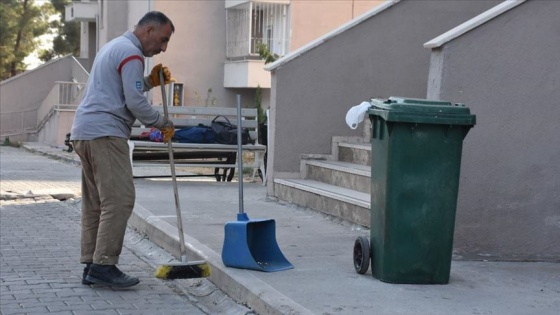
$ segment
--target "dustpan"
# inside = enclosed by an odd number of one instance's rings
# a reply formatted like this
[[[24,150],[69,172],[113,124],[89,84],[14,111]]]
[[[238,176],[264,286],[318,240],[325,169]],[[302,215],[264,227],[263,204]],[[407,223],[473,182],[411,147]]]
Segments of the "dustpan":
[[[272,272],[292,269],[293,265],[287,260],[281,251],[276,240],[275,233],[275,221],[272,219],[249,219],[248,215],[244,212],[243,201],[243,179],[241,135],[241,106],[240,95],[237,95],[237,120],[238,131],[237,138],[239,186],[239,212],[237,216],[237,221],[227,222],[225,226],[225,234],[222,252],[222,260],[224,264],[229,267],[262,271],[267,272]]]

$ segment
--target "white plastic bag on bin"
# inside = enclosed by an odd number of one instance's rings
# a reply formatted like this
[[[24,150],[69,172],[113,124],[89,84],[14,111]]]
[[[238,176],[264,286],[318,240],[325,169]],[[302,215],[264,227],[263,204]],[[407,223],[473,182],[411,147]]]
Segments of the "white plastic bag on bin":
[[[365,116],[365,114],[371,106],[371,103],[367,102],[362,102],[361,104],[353,106],[353,107],[349,109],[346,115],[346,122],[348,126],[352,129],[356,129],[358,127],[359,123],[363,121]]]

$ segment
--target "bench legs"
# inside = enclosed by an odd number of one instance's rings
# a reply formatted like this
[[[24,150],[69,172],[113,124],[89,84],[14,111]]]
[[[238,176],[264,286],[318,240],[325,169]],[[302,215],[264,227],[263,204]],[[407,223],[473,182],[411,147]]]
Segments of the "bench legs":
[[[214,170],[214,174],[217,181],[224,181],[231,182],[234,176],[235,171],[235,167],[227,168],[219,168],[217,166]],[[229,153],[226,159],[225,163],[235,165],[236,161],[237,154],[232,152],[233,153]],[[220,174],[220,170],[224,171],[222,172],[224,173]]]
[[[260,170],[262,175],[263,186],[267,185],[266,184],[266,179],[265,160],[265,156],[266,152],[255,152],[255,160],[253,166],[253,171],[252,180],[254,181],[258,170]]]

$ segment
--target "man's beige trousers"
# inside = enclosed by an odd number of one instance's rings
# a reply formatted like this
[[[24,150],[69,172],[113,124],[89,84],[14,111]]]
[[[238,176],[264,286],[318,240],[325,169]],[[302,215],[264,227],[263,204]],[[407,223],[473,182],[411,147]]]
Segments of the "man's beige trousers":
[[[126,139],[114,137],[104,137],[93,140],[81,140],[73,141],[75,150],[81,159],[82,167],[82,210],[81,255],[80,262],[85,263],[93,263],[105,265],[112,265],[117,264],[122,248],[127,222],[133,210],[135,198],[135,191],[133,180],[132,167],[130,163],[128,143]]]

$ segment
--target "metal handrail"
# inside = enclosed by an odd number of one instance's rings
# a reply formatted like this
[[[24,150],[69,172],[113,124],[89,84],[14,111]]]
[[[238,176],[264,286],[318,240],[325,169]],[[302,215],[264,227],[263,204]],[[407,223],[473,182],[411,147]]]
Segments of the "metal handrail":
[[[27,109],[18,111],[6,112],[2,113],[1,122],[3,128],[0,132],[0,137],[6,137],[27,134],[32,134],[38,131],[34,126],[25,126],[36,119],[33,118],[36,117],[37,109]],[[11,128],[5,129],[7,126],[14,126]]]

